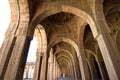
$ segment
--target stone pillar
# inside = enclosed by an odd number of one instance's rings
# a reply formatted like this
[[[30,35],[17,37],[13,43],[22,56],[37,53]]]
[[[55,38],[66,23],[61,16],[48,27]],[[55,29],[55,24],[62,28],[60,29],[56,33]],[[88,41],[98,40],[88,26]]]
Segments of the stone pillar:
[[[35,67],[32,67],[32,77],[33,79]]]
[[[40,79],[41,80],[47,80],[47,68],[48,62],[48,58],[46,53],[44,53],[41,66]]]
[[[73,67],[71,63],[70,66],[68,69],[68,74],[69,80],[76,80],[71,78],[73,78],[73,71],[72,73]]]
[[[26,78],[28,78],[29,71],[29,67],[27,67],[26,74]]]
[[[53,72],[52,74],[53,70],[53,55],[54,54],[50,53],[50,56],[48,60],[48,66],[49,64],[48,71],[48,80],[53,80]]]
[[[98,80],[97,71],[96,73],[96,68],[92,59],[90,58],[88,61],[89,66],[91,74],[91,76],[92,80]]]
[[[29,9],[28,5],[27,0],[22,1],[10,0],[11,14],[11,21],[8,29],[5,35],[6,36],[4,40],[3,44],[0,51],[1,56],[0,57],[0,80],[21,80],[23,76],[24,68],[27,56],[27,51],[28,53],[29,46],[31,39],[28,35],[28,31],[29,17]]]
[[[73,64],[73,69],[74,73],[73,71],[74,79],[75,80],[77,79],[77,71],[75,63],[73,63],[74,65]]]
[[[13,49],[15,44],[16,38],[14,35],[15,32],[18,25],[18,22],[11,22],[7,31],[5,37],[4,41],[1,47],[0,54],[0,78],[2,79],[4,77],[8,64],[9,60],[11,56],[12,52]]]
[[[57,80],[57,77],[58,79],[61,75],[61,71],[59,66],[57,62],[55,56],[54,58],[54,62],[53,66],[54,64],[53,71],[54,69],[53,74],[53,80]]]
[[[89,70],[87,65],[87,61],[85,60],[86,58],[84,54],[83,53],[85,52],[82,50],[81,49],[80,54],[83,56],[80,56],[78,57],[80,68],[82,80],[91,80]]]
[[[5,35],[5,37],[2,45],[0,49],[0,80],[2,80],[5,74],[8,63],[11,55],[11,53],[14,47],[15,41],[16,39],[14,35],[15,35],[19,22],[19,14],[18,1],[14,0],[15,1],[9,1],[10,3],[11,14],[11,18],[10,22],[11,20],[9,27],[6,32]]]
[[[61,75],[60,66],[59,69],[59,78]]]
[[[96,38],[97,40],[102,54],[104,62],[105,62],[106,68],[107,68],[110,79],[111,80],[120,80],[120,75],[119,77],[120,73],[120,67],[119,69],[120,63],[119,52],[116,45],[115,44],[109,33],[100,33]]]
[[[36,57],[37,58],[36,61],[34,73],[33,80],[39,80],[40,79],[40,75],[41,69],[42,59],[43,53],[37,52]]]
[[[74,73],[77,80],[80,80],[80,75],[81,77],[79,70],[80,72],[79,68],[79,64],[78,66],[77,61],[78,60],[74,59],[74,63],[72,64],[74,64],[75,72],[76,73]]]
[[[57,62],[57,77],[61,77],[59,75],[59,66]]]
[[[72,80],[75,80],[75,72],[73,68],[72,73]]]
[[[70,80],[75,80],[76,79],[75,76],[75,66],[72,64],[70,64],[69,70],[70,68],[69,72],[70,70]]]
[[[4,80],[9,80],[7,79],[12,80],[17,80],[15,79],[20,80],[22,79],[22,77],[24,71],[24,67],[26,62],[27,56],[28,51],[30,42],[31,39],[27,36],[23,35],[21,35],[17,37],[14,48],[12,52],[12,54],[9,62],[8,67],[5,74]]]
[[[71,80],[72,72],[71,73],[72,68],[71,66],[71,70],[70,68],[67,73],[68,73],[69,80]]]
[[[56,61],[56,76],[58,79],[58,66]]]
[[[56,74],[56,59],[54,55],[54,69],[53,76],[53,80],[56,80],[57,79]]]
[[[59,75],[60,68],[58,62],[57,65],[57,78],[58,78],[62,75]]]
[[[30,64],[28,64],[28,78],[30,78]]]
[[[53,62],[54,60],[53,65],[53,80],[55,80],[56,79],[55,74],[55,66],[56,68],[55,63],[55,56],[54,58]]]
[[[91,79],[90,75],[89,70],[86,59],[84,48],[83,45],[84,47],[83,42],[83,37],[80,38],[79,46],[79,50],[80,50],[78,55],[77,56],[79,63],[81,74],[81,76],[82,80],[91,80]],[[82,34],[84,33],[79,33]],[[82,32],[82,31],[81,30],[81,32]]]
[[[28,37],[27,33],[28,27],[28,23],[26,22],[22,22],[19,24],[19,28],[17,30],[16,35],[13,36],[14,33],[15,35],[14,31],[15,33],[14,29],[13,29],[13,33],[10,33],[10,31],[12,31],[11,27],[11,25],[13,26],[12,28],[15,28],[16,29],[15,23],[14,26],[11,24],[10,25],[9,30],[8,28],[8,33],[7,32],[6,34],[6,38],[4,40],[3,47],[2,45],[1,52],[1,56],[0,67],[1,65],[0,70],[0,76],[1,80],[9,79],[14,80],[15,80],[18,76],[20,80],[20,76],[22,78],[23,73],[26,60],[27,56],[27,51],[28,53],[29,46],[31,39],[32,38]],[[9,35],[7,35],[7,34],[9,33]]]
[[[2,80],[5,74],[8,64],[9,60],[11,56],[11,53],[15,43],[16,38],[12,36],[13,37],[9,37],[5,38],[1,48],[0,53],[1,54],[0,57],[0,79]]]
[[[58,78],[57,73],[57,65],[58,67],[57,62],[56,60],[55,65],[55,72],[56,80]]]
[[[108,72],[105,72],[104,68],[103,70],[103,66],[99,58],[100,57],[96,58],[96,63],[97,61],[98,65],[102,79],[103,80],[108,80],[108,78],[106,74]]]
[[[58,77],[60,77],[61,76],[59,64],[58,66]],[[57,62],[57,64],[58,64],[58,63]]]
[[[27,69],[25,67],[24,74],[23,78],[26,78]]]

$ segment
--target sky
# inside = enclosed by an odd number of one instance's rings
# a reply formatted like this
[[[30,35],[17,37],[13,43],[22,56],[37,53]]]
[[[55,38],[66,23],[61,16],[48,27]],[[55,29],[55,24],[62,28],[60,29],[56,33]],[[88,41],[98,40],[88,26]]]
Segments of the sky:
[[[0,48],[3,42],[5,33],[9,25],[10,21],[10,9],[9,5],[8,0],[2,0],[2,3],[0,3]],[[37,42],[37,40],[35,36],[32,41],[31,42],[31,43],[28,55],[27,62],[35,62],[36,58]]]

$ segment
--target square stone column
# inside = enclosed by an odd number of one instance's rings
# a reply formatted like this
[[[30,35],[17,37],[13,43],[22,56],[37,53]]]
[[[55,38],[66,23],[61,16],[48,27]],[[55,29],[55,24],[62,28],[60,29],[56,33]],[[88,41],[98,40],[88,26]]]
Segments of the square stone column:
[[[42,61],[43,53],[37,52],[36,58],[37,56],[35,67],[33,80],[39,80],[40,78],[40,73],[41,75],[40,71],[41,73],[41,67]]]
[[[18,36],[15,43],[14,49],[13,49],[11,57],[6,71],[5,76],[3,80],[9,80],[7,79],[12,80],[21,80],[23,76],[24,69],[27,57],[27,55],[29,47],[30,42],[30,38],[26,36]]]
[[[47,80],[47,68],[48,62],[48,58],[45,52],[42,60],[41,69],[40,76],[40,80]]]
[[[8,29],[7,30],[4,41],[1,47],[0,54],[0,79],[2,80],[5,74],[9,61],[10,57],[11,57],[12,51],[14,47],[16,39],[15,35],[14,35],[17,29],[18,23],[19,22],[11,22]]]
[[[100,70],[100,75],[101,73],[102,80],[108,80],[110,78],[108,78],[106,70],[105,70],[101,61],[98,56],[98,58],[97,58],[96,56],[96,60],[98,64],[98,66]]]
[[[78,57],[80,68],[82,80],[91,80],[89,71],[86,59],[85,55],[82,54],[86,53],[84,51],[80,51],[80,54],[84,56],[80,56]]]
[[[48,79],[49,80],[53,80],[53,68],[54,70],[53,66],[54,68],[53,64],[54,66],[53,59],[53,53],[50,52],[50,55],[48,59],[48,72],[47,70],[48,74],[47,72],[48,76],[47,75]]]
[[[120,75],[119,77],[120,73],[120,67],[119,69],[120,65],[120,56],[118,55],[120,55],[117,47],[114,42],[109,33],[100,33],[96,38],[98,42],[100,48],[103,58],[104,61],[109,75],[110,79],[111,80],[120,80]]]

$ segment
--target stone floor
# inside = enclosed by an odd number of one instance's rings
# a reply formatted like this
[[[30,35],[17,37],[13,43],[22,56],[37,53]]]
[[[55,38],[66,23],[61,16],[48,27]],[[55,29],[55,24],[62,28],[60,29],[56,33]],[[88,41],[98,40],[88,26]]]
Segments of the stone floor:
[[[69,78],[67,77],[61,77],[57,80],[69,80]]]
[[[32,78],[25,78],[22,80],[32,80]]]

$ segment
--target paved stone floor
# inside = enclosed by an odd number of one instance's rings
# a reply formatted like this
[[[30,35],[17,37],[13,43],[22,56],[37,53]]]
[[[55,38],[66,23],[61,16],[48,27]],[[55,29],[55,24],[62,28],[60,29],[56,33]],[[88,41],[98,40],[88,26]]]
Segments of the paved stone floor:
[[[29,79],[25,78],[22,80],[32,80],[32,78],[27,78]]]
[[[69,80],[69,78],[67,77],[61,77],[57,80]]]

